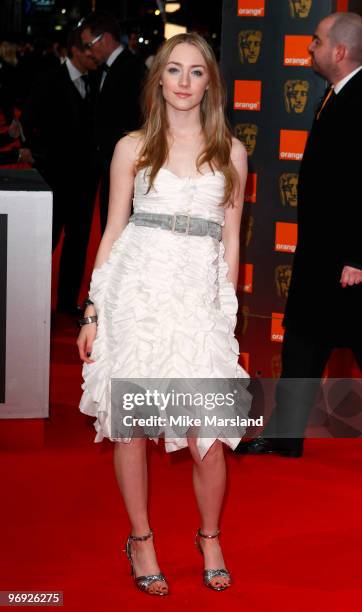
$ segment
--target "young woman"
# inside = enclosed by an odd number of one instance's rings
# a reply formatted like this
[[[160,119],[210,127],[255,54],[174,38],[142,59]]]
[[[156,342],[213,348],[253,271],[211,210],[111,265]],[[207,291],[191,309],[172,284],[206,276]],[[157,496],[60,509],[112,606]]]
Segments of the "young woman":
[[[97,442],[105,436],[115,441],[115,471],[131,524],[131,533],[127,542],[127,552],[137,587],[151,594],[164,595],[168,593],[168,585],[157,563],[147,509],[146,436],[125,438],[115,435],[111,411],[111,379],[203,379],[239,379],[245,387],[248,375],[238,364],[238,344],[234,336],[237,306],[235,291],[239,266],[239,235],[244,189],[247,173],[247,156],[243,145],[231,136],[224,119],[224,92],[215,58],[209,46],[198,34],[179,34],[168,40],[157,53],[149,74],[145,90],[146,121],[142,130],[122,138],[116,146],[111,168],[111,191],[107,225],[98,250],[91,283],[90,296],[78,341],[80,356],[85,363],[83,371],[84,381],[81,411],[96,416]],[[225,489],[226,472],[222,440],[234,449],[244,432],[243,427],[235,427],[221,435],[219,430],[197,435],[189,429],[185,435],[165,433],[166,451],[189,446],[193,461],[193,484],[201,520],[196,542],[204,557],[204,583],[212,589],[221,590],[229,587],[231,579],[225,565],[218,538],[218,522]],[[249,394],[244,388],[235,410],[245,417],[249,409]],[[134,214],[130,217],[133,197]]]

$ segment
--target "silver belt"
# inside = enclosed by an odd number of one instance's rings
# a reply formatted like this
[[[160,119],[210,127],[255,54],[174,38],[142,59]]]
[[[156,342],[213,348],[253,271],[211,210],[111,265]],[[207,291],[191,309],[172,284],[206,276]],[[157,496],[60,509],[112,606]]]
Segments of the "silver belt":
[[[194,236],[209,236],[221,242],[222,234],[222,229],[220,224],[209,220],[184,214],[168,214],[146,213],[134,213],[128,220],[138,226],[144,226],[154,228],[159,228],[171,231],[171,232]]]

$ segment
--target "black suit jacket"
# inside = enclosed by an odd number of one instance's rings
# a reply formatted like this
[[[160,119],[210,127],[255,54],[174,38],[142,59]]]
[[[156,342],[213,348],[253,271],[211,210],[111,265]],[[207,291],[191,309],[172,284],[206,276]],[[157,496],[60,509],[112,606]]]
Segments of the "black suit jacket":
[[[339,281],[343,267],[349,265],[362,269],[361,179],[360,153],[362,133],[362,71],[359,71],[343,88],[338,94],[334,94],[320,114],[320,118],[314,120],[300,168],[298,191],[298,242],[294,258],[293,271],[286,308],[284,323],[297,331],[324,338],[336,346],[350,346],[362,341],[362,285],[342,288]]]
[[[70,185],[72,179],[93,171],[94,163],[93,116],[92,99],[88,101],[84,100],[71,80],[67,67],[63,64],[53,72],[46,75],[35,85],[23,110],[21,119],[27,146],[31,149],[38,168],[52,187],[64,185],[66,181]]]
[[[97,150],[101,163],[107,167],[111,160],[116,142],[128,132],[138,129],[141,123],[140,95],[145,73],[145,67],[143,61],[125,48],[112,64],[107,74],[102,87],[97,96],[95,118],[95,138]]]

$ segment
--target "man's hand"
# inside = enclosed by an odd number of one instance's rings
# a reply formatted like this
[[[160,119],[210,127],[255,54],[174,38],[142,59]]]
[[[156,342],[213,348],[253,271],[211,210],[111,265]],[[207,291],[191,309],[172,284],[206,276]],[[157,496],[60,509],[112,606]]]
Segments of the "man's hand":
[[[351,286],[362,282],[362,270],[360,269],[349,266],[344,266],[341,276],[340,281],[344,289],[347,285]]]
[[[21,133],[20,126],[17,120],[13,120],[8,130],[8,133],[11,138],[15,139],[19,138],[19,137]]]
[[[30,165],[34,163],[34,160],[30,149],[22,148],[24,149],[20,149],[19,154],[18,163],[25,163],[30,164]]]

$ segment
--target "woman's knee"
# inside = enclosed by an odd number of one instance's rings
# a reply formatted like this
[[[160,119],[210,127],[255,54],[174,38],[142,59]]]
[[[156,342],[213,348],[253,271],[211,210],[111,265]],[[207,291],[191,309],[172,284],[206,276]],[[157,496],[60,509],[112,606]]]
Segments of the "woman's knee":
[[[117,455],[122,454],[135,453],[140,452],[145,450],[146,444],[146,438],[133,438],[129,442],[123,441],[118,441],[114,443],[114,453]]]

